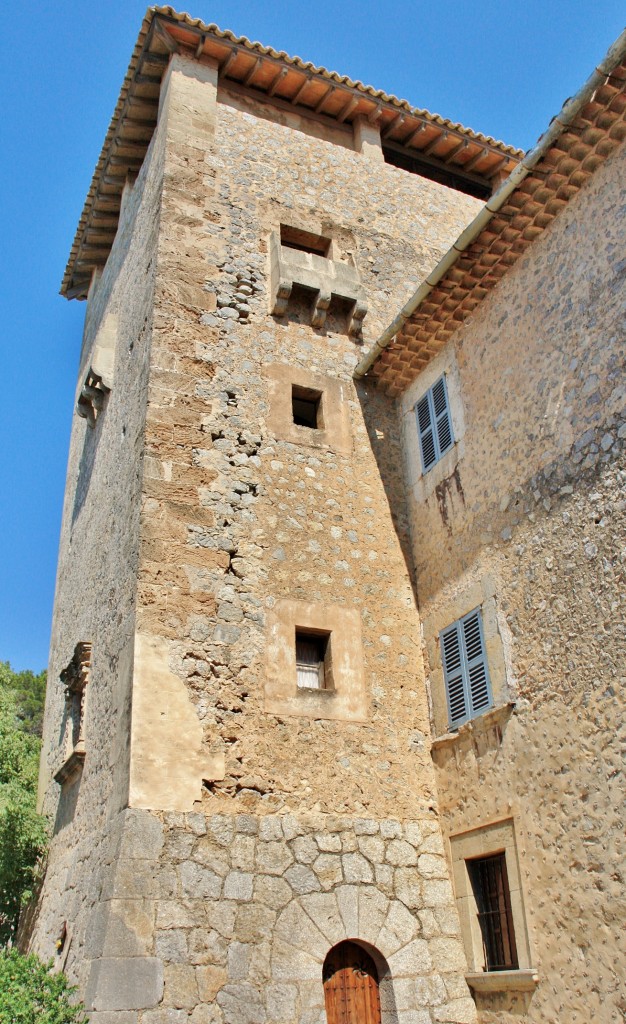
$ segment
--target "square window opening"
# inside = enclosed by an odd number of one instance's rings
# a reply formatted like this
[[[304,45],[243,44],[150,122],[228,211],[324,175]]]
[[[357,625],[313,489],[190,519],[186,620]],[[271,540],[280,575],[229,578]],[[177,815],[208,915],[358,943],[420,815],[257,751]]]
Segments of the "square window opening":
[[[323,429],[322,412],[322,392],[293,385],[292,390],[292,415],[294,424],[311,429]]]
[[[281,245],[288,248],[317,255],[329,259],[331,258],[331,246],[333,241],[329,238],[286,225],[280,224],[280,237]]]
[[[295,639],[296,657],[296,679],[298,689],[309,690],[320,690],[329,691],[334,690],[331,650],[331,634],[322,632],[312,632],[296,629]]]
[[[475,900],[483,947],[485,968],[487,972],[517,970],[519,966],[514,929],[505,853],[503,852],[466,861],[469,877]]]

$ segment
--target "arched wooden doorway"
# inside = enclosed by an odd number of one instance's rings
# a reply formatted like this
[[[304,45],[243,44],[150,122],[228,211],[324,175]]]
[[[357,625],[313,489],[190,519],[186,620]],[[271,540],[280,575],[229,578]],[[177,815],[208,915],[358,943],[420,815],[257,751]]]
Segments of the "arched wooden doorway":
[[[360,946],[353,942],[344,941],[331,949],[326,958],[323,969],[323,978],[327,1019],[328,1024],[381,1024],[381,1016],[378,973],[372,957]]]

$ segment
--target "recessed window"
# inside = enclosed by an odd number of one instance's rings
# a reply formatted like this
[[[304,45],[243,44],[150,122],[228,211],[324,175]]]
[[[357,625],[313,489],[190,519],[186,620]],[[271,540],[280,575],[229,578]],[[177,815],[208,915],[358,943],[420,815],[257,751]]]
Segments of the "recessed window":
[[[466,861],[469,876],[475,900],[483,945],[485,969],[491,971],[518,970],[518,962],[505,853],[499,853]]]
[[[387,143],[382,146],[383,157],[385,162],[409,172],[445,185],[459,191],[486,201],[492,193],[491,185],[479,176],[466,172],[459,166],[453,169],[447,164],[428,157],[416,150],[408,150],[402,147]]]
[[[423,472],[425,473],[435,465],[442,457],[448,451],[454,446],[454,438],[447,391],[445,374],[426,393],[415,406],[415,411],[420,442]]]
[[[296,630],[296,669],[297,685],[299,689],[305,689],[328,690],[333,689],[331,659],[330,633],[312,633]]]
[[[294,424],[312,429],[323,429],[323,424],[321,420],[321,403],[322,393],[315,390],[292,385],[292,415]]]
[[[485,650],[481,610],[475,609],[440,632],[440,640],[450,727],[455,728],[465,722],[482,714],[493,706],[491,687]]]
[[[331,242],[329,238],[299,229],[286,225],[280,224],[280,240],[282,246],[304,252],[311,253],[326,258],[330,258]]]

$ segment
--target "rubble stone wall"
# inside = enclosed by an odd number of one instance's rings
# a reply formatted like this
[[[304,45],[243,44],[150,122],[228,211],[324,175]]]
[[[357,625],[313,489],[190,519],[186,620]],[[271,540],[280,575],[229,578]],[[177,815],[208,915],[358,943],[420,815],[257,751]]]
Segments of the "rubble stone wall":
[[[72,428],[60,545],[49,667],[40,780],[39,803],[51,821],[52,833],[45,882],[31,943],[44,958],[55,958],[84,986],[89,967],[82,954],[91,914],[100,897],[102,873],[116,856],[115,821],[128,801],[130,757],[130,718],[139,540],[139,517],[156,243],[158,232],[163,150],[156,135],[136,183],[126,194],[118,235],[106,266],[90,290],[76,392],[78,397],[103,331],[114,325],[114,383],[93,428],[75,413]],[[86,753],[83,770],[60,787],[53,777],[67,756],[63,743],[68,708],[60,675],[71,660],[78,641],[92,643],[91,665],[85,694],[84,727]],[[70,938],[59,955],[55,946],[66,921]]]
[[[413,548],[435,737],[447,731],[438,631],[481,602],[481,590],[495,605],[494,651],[499,650],[502,702],[515,701],[515,709],[478,719],[435,743],[433,754],[445,838],[512,817],[517,843],[532,961],[540,980],[535,994],[506,991],[476,997],[481,1021],[620,1021],[625,1008],[623,985],[625,954],[619,918],[623,913],[623,794],[620,789],[624,719],[624,536],[626,427],[624,417],[624,173],[626,154],[623,146],[595,175],[457,333],[442,361],[457,373],[464,418],[463,448],[453,472],[428,493],[415,479],[419,457],[413,407],[428,382],[418,379],[402,403]]]

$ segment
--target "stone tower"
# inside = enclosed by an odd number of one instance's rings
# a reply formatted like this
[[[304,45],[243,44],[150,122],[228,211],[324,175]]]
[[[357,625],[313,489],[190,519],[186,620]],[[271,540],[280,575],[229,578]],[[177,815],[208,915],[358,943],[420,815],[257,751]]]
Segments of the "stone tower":
[[[169,1021],[316,1021],[324,1014],[323,965],[329,949],[345,939],[358,940],[377,962],[385,1019],[430,1020],[428,1006],[448,1006],[458,1021],[474,1018],[436,809],[417,611],[412,587],[399,440],[393,402],[351,379],[354,367],[396,308],[450,244],[518,153],[362,86],[164,10],[146,17],[88,198],[64,283],[65,295],[88,299],[58,572],[41,796],[56,825],[35,937],[36,949],[64,963],[100,1024]]]
[[[471,950],[460,935],[471,892],[458,887],[457,864],[512,848],[511,799],[502,810],[492,779],[484,806],[477,789],[468,803],[461,763],[472,722],[449,734],[438,689],[444,685],[436,650],[438,632],[481,605],[494,692],[506,710],[489,709],[488,729],[502,732],[514,703],[508,626],[497,607],[498,575],[488,565],[464,591],[454,586],[492,536],[466,499],[472,419],[485,363],[459,359],[452,332],[500,276],[494,262],[509,266],[507,222],[480,275],[480,297],[463,293],[451,244],[520,161],[521,153],[372,89],[162,8],[146,15],[81,219],[63,285],[64,295],[87,300],[61,539],[40,792],[55,829],[31,946],[76,979],[95,1024],[323,1024],[340,1024],[343,975],[369,1024],[473,1024],[477,1010],[466,981]],[[445,375],[454,439],[436,478],[418,475],[414,409]],[[398,339],[366,377],[362,362],[414,291],[445,253],[449,274],[419,309],[412,299],[394,323]],[[488,822],[495,806],[491,846],[450,844],[450,837]],[[534,986],[537,977],[521,958],[514,983]],[[493,483],[500,503],[508,485],[504,475]],[[417,612],[416,586],[427,613],[425,625]],[[482,260],[484,238],[470,256]]]

